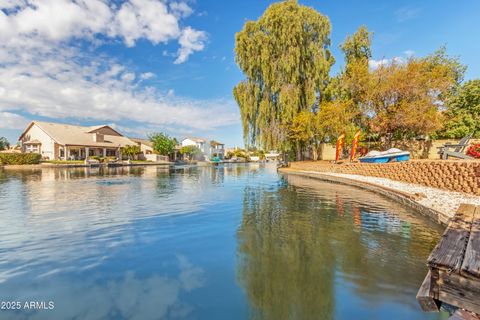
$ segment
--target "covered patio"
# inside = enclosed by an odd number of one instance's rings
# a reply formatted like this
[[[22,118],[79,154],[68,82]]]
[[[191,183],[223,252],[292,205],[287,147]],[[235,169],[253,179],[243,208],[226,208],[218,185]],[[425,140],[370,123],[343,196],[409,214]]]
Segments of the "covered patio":
[[[119,146],[115,148],[100,147],[78,146],[70,146],[59,146],[59,158],[63,160],[84,160],[90,157],[104,157],[102,158],[110,157],[114,157],[120,160],[122,156],[121,153],[121,147]]]

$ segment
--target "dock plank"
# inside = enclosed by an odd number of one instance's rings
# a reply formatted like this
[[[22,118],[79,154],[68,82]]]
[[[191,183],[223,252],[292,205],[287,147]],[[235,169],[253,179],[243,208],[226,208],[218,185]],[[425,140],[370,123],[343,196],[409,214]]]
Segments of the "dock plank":
[[[451,220],[446,229],[441,239],[429,257],[427,262],[430,268],[438,268],[459,273],[462,266],[464,256],[468,241],[473,219],[475,214],[475,206],[471,205],[461,204],[455,215]]]
[[[461,274],[465,276],[471,276],[480,279],[480,207],[476,207],[475,214],[471,229],[469,238],[461,270]]]
[[[430,289],[431,285],[431,272],[429,271],[422,284],[417,294],[416,298],[424,312],[439,312],[441,303],[433,297]]]
[[[467,278],[457,273],[450,273],[440,270],[439,273],[439,284],[440,288],[438,300],[442,302],[480,314],[480,280]]]

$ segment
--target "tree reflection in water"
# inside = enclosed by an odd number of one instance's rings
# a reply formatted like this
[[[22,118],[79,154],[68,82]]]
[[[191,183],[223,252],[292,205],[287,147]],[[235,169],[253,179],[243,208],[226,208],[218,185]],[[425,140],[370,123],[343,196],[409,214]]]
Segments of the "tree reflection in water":
[[[426,272],[425,261],[440,235],[441,228],[408,209],[381,196],[351,187],[335,185],[295,176],[285,176],[286,183],[277,190],[267,190],[260,187],[246,187],[244,191],[243,219],[238,231],[239,246],[238,279],[245,290],[253,309],[253,318],[264,319],[329,319],[335,317],[335,312],[353,299],[359,299],[366,304],[374,307],[387,302],[398,302],[416,308],[415,294]],[[352,291],[347,295],[343,294],[340,301],[338,291]]]

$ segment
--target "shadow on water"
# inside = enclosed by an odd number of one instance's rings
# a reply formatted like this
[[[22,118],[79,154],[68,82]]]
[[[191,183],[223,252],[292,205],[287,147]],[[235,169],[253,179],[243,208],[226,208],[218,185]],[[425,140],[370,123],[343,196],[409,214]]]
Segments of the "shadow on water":
[[[315,319],[354,318],[359,315],[358,300],[369,306],[361,309],[362,318],[404,318],[407,314],[396,312],[395,308],[381,310],[385,304],[407,304],[413,313],[408,318],[424,318],[415,300],[415,294],[422,281],[426,271],[425,260],[440,236],[441,228],[403,207],[381,196],[351,187],[335,185],[295,176],[286,176],[284,185],[277,191],[269,191],[262,188],[245,187],[243,206],[243,219],[237,234],[239,241],[237,274],[253,308],[252,319]]]

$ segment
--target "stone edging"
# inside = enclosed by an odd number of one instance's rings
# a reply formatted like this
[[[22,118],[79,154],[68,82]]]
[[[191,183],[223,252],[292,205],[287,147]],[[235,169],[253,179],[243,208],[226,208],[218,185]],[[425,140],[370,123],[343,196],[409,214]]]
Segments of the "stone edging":
[[[365,182],[347,178],[328,175],[317,172],[297,170],[286,168],[281,168],[277,170],[281,173],[297,175],[320,180],[332,183],[354,186],[381,194],[410,207],[418,211],[422,214],[430,218],[441,225],[446,225],[449,219],[446,215],[432,208],[426,206],[418,202],[419,196],[417,195],[389,188],[369,182]]]

